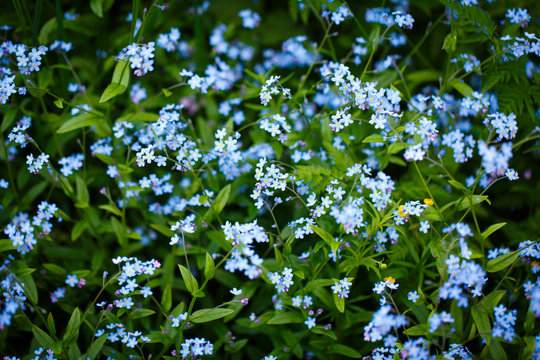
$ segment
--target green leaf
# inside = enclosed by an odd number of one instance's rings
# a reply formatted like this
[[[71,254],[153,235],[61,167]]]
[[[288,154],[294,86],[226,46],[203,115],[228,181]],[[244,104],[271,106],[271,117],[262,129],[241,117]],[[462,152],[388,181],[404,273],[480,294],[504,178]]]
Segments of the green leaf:
[[[98,356],[101,349],[107,340],[107,336],[106,335],[102,335],[102,336],[96,339],[90,347],[88,351],[88,357],[91,359],[96,359]]]
[[[365,143],[383,143],[384,141],[382,135],[378,134],[374,134],[366,137],[362,142]]]
[[[94,113],[83,113],[78,115],[77,115],[64,123],[62,125],[57,131],[58,134],[62,134],[70,132],[84,127],[95,126],[100,125],[104,119],[102,115],[97,115]]]
[[[339,344],[331,344],[329,347],[328,352],[330,353],[337,354],[352,358],[361,358],[361,354],[352,348],[345,345]]]
[[[77,306],[73,312],[68,323],[63,339],[64,344],[67,346],[76,341],[78,337],[79,333],[79,329],[81,322],[81,315],[80,311]]]
[[[198,283],[196,279],[193,275],[187,268],[182,265],[177,265],[180,269],[182,277],[185,283],[187,289],[192,295],[198,288]]]
[[[137,112],[132,114],[124,115],[117,119],[117,122],[123,121],[132,122],[130,123],[145,122],[155,122],[159,119],[159,115],[157,114],[145,112]]]
[[[135,39],[135,35],[136,25],[140,10],[141,4],[140,5],[140,0],[133,0],[132,9],[132,14],[131,29],[130,33],[132,41],[136,40]]]
[[[220,246],[223,250],[228,251],[232,248],[231,242],[225,239],[225,234],[221,231],[209,230],[211,231],[206,231],[206,235],[215,243]]]
[[[200,205],[205,205],[208,201],[209,200],[209,196],[207,195],[203,195],[205,196],[200,196],[199,200],[198,200]]]
[[[169,90],[165,88],[163,88],[162,91],[165,97],[168,97],[172,95],[172,92]]]
[[[457,37],[456,33],[452,32],[445,37],[444,42],[442,48],[443,49],[449,54],[451,54],[455,51],[457,42]]]
[[[329,337],[334,340],[337,341],[337,337],[333,331],[331,330],[327,330],[323,327],[318,325],[311,329],[311,331],[317,334],[323,335]]]
[[[128,60],[122,59],[116,65],[113,74],[112,80],[103,93],[101,97],[99,102],[101,103],[105,102],[118,95],[124,92],[127,88],[129,84],[131,73]]]
[[[155,311],[150,309],[146,309],[142,308],[144,309],[136,309],[129,314],[129,318],[132,319],[142,318],[145,317],[155,314]]]
[[[0,131],[3,132],[10,127],[14,120],[18,112],[18,107],[14,107],[10,109],[4,114],[3,115],[2,124],[0,128]]]
[[[50,333],[54,335],[56,334],[56,329],[55,324],[52,313],[49,313],[47,317],[47,327]]]
[[[50,263],[47,263],[42,266],[48,271],[54,274],[61,276],[65,276],[66,274],[66,270],[58,265]]]
[[[342,297],[338,297],[337,294],[333,293],[333,297],[335,305],[339,312],[344,313],[345,307],[345,299]]]
[[[295,312],[280,312],[269,320],[268,320],[267,324],[270,325],[280,325],[294,323],[300,323],[304,322],[305,318],[300,314]]]
[[[82,220],[77,222],[71,231],[71,241],[76,241],[81,235],[88,227],[88,222],[84,221],[86,220]]]
[[[471,192],[471,190],[466,187],[466,186],[459,182],[454,180],[449,180],[448,183],[457,189],[461,191],[466,194],[472,193]]]
[[[469,85],[464,82],[463,82],[456,79],[452,81],[451,80],[450,85],[462,95],[465,97],[471,97],[473,92],[473,90]]]
[[[399,142],[395,142],[389,146],[388,151],[389,154],[393,154],[397,153],[406,148],[407,148],[407,144],[406,144]]]
[[[489,304],[489,308],[486,310],[490,310],[497,306],[502,297],[506,294],[506,290],[497,290],[490,293],[485,297],[485,301]],[[478,305],[481,306],[483,305],[482,302]]]
[[[100,205],[99,208],[110,212],[118,216],[122,216],[122,212],[116,207],[110,204],[102,204],[104,205]]]
[[[38,303],[38,294],[36,285],[31,274],[27,273],[23,275],[19,275],[19,277],[22,281],[24,285],[23,284],[24,291],[29,300],[33,303],[36,304]],[[35,270],[33,269],[26,269],[29,270]]]
[[[16,248],[10,239],[3,239],[1,240],[0,241],[0,253],[11,250],[15,250]]]
[[[115,83],[112,83],[107,86],[102,95],[100,98],[99,102],[102,103],[107,101],[116,96],[121,94],[122,93],[126,90],[126,86]]]
[[[99,17],[102,18],[103,16],[103,0],[91,0],[90,3],[90,7],[93,12]]]
[[[86,185],[81,177],[77,176],[76,179],[76,201],[75,206],[81,208],[87,208],[89,205],[89,194],[88,189]]]
[[[159,224],[150,224],[151,227],[155,230],[159,232],[168,237],[171,237],[175,234],[169,228],[163,225]]]
[[[425,324],[421,324],[415,325],[403,331],[403,334],[410,336],[425,336],[428,334],[429,328],[428,324],[424,323]]]
[[[213,258],[207,251],[205,261],[205,266],[204,270],[205,278],[208,280],[212,279],[214,277],[215,269],[215,264]]]
[[[56,106],[61,109],[63,108],[63,99],[58,99],[53,102],[55,106]]]
[[[167,312],[171,309],[172,305],[172,295],[171,288],[169,284],[166,284],[165,289],[164,289],[161,301],[161,307],[162,305],[164,311]]]
[[[112,158],[106,155],[99,153],[95,153],[96,157],[108,165],[116,165],[116,161]]]
[[[208,322],[225,317],[229,315],[235,311],[231,309],[217,308],[211,309],[203,309],[196,311],[190,316],[189,320],[195,323],[203,323]]]
[[[54,346],[54,341],[52,337],[35,325],[32,324],[32,331],[33,333],[35,338],[40,345],[47,348],[53,348]]]
[[[112,83],[116,83],[124,86],[127,88],[129,84],[130,76],[130,69],[129,62],[124,59],[119,61],[116,65],[114,70],[112,79]]]
[[[504,222],[500,223],[494,224],[488,227],[481,235],[482,239],[486,239],[487,238],[493,233],[501,228],[507,224],[506,222]]]
[[[506,360],[507,356],[504,350],[504,349],[498,340],[493,339],[489,345],[488,344],[488,348],[493,357],[494,360]]]
[[[431,207],[427,207],[424,211],[423,214],[426,218],[432,222],[439,221],[443,221],[443,219],[439,213],[435,208]]]
[[[491,329],[488,312],[484,309],[478,309],[474,307],[471,310],[472,316],[478,330],[480,336],[485,339],[488,345],[490,344],[491,340]]]
[[[218,214],[222,211],[226,204],[229,198],[231,190],[231,185],[229,184],[223,188],[218,194],[214,201],[213,207],[215,212]]]
[[[516,251],[509,253],[488,261],[486,265],[486,271],[491,272],[496,272],[504,269],[514,263],[518,258],[520,254],[520,251]]]
[[[318,235],[330,246],[332,250],[336,251],[339,247],[340,243],[334,239],[334,237],[329,233],[325,230],[317,226],[312,226],[313,231]]]
[[[460,211],[470,208],[485,201],[489,202],[488,196],[484,195],[473,195],[469,198],[468,196],[462,198],[457,207],[457,210]]]
[[[38,43],[41,45],[45,45],[50,43],[49,38],[49,36],[53,30],[55,30],[57,25],[56,22],[56,18],[52,18],[49,20],[42,26],[38,36]]]
[[[123,247],[127,245],[128,241],[127,237],[123,229],[123,227],[119,220],[115,217],[111,215],[111,225],[114,232],[117,238],[119,245]]]
[[[331,279],[316,279],[311,281],[305,286],[304,291],[309,292],[315,289],[332,285],[336,282],[335,281]]]

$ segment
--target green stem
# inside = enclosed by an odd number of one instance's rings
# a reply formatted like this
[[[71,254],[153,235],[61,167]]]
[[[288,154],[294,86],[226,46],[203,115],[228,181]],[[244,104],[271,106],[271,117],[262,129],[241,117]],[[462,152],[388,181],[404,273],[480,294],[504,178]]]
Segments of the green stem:
[[[329,35],[330,30],[332,26],[331,22],[328,27],[320,44],[317,49],[312,62],[307,72],[302,79],[300,84],[294,97],[293,96],[293,101],[296,101],[301,92],[300,92],[303,87],[313,68],[316,62],[316,60],[323,46]]]

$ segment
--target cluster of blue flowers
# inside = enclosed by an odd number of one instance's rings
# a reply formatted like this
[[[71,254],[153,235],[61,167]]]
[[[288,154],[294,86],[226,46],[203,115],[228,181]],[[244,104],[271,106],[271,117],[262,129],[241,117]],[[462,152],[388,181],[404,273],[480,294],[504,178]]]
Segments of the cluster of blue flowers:
[[[504,305],[500,304],[494,308],[495,321],[492,332],[493,337],[503,337],[507,341],[512,341],[516,337],[514,327],[517,320],[517,310],[508,310]]]
[[[123,285],[120,289],[116,291],[116,295],[120,296],[120,299],[115,299],[112,303],[115,307],[130,309],[134,304],[131,297],[126,295],[135,294],[136,289],[141,288],[140,294],[146,297],[151,293],[151,289],[137,284],[136,276],[143,274],[149,276],[153,275],[155,271],[161,267],[161,265],[157,260],[141,261],[134,257],[116,257],[112,262],[118,265],[122,264],[120,273],[117,278],[119,285]],[[107,302],[102,302],[97,306],[103,306],[107,304]]]
[[[4,328],[10,325],[13,316],[19,309],[24,311],[26,307],[25,304],[26,297],[24,294],[24,284],[17,279],[14,274],[8,273],[5,279],[0,282],[0,285],[3,291],[3,306],[1,307],[0,318],[0,330],[4,330]],[[2,267],[3,271],[8,267],[4,264]]]
[[[151,71],[153,71],[155,44],[155,42],[150,42],[147,44],[138,45],[137,43],[132,43],[122,50],[118,56],[119,61],[124,59],[129,61],[131,69],[134,69],[134,74],[138,76],[142,76]]]
[[[64,176],[68,176],[79,170],[83,165],[84,157],[84,155],[80,153],[76,153],[71,155],[67,157],[65,157],[59,160],[59,165],[61,165],[62,166],[60,170],[60,171]]]
[[[369,324],[365,326],[364,331],[364,341],[375,342],[383,339],[383,337],[389,333],[392,329],[396,329],[406,325],[408,323],[406,317],[402,315],[396,315],[392,313],[392,307],[389,305],[382,305],[373,315],[372,319]]]
[[[184,360],[186,358],[190,355],[194,358],[205,355],[213,355],[213,344],[209,341],[204,338],[192,338],[190,339],[185,339],[183,343],[180,346],[181,348],[179,356],[180,354]],[[176,356],[176,350],[173,355]]]
[[[336,281],[332,287],[332,290],[335,295],[336,293],[338,297],[344,298],[348,298],[350,290],[350,285],[351,287],[352,283],[348,278],[345,278],[338,281]]]
[[[144,337],[140,331],[129,332],[131,331],[126,331],[125,325],[121,323],[111,323],[106,325],[105,329],[99,329],[95,334],[96,337],[100,337],[106,335],[108,341],[114,343],[119,341],[127,347],[129,348],[133,348],[139,344],[139,342],[143,343],[148,342],[151,340],[149,337],[145,336]]]
[[[481,295],[481,291],[483,286],[487,280],[485,271],[483,270],[481,266],[473,262],[468,262],[464,260],[460,260],[456,255],[451,255],[445,262],[447,266],[448,279],[439,290],[439,297],[442,299],[456,299],[459,307],[468,307],[468,299],[464,292],[465,290],[470,289],[473,297],[477,297]]]
[[[275,285],[275,289],[280,293],[287,292],[294,283],[293,278],[292,268],[285,267],[281,274],[277,272],[269,272],[267,275],[271,283]]]
[[[234,247],[231,256],[225,263],[225,269],[231,272],[238,270],[251,279],[257,278],[262,272],[261,266],[262,260],[253,248],[253,243],[265,243],[269,241],[268,236],[263,227],[259,226],[256,220],[251,223],[241,224],[238,223],[232,224],[228,221],[221,227],[225,235],[225,240],[230,241]]]
[[[250,9],[243,9],[245,10],[241,10],[238,14],[239,16],[242,20],[243,27],[247,28],[252,29],[256,28],[259,24],[261,20],[261,18],[259,14],[255,12]]]
[[[37,214],[30,220],[28,213],[20,213],[12,218],[12,220],[3,231],[8,236],[16,250],[22,254],[27,253],[32,250],[37,242],[35,235],[36,231],[38,234],[38,238],[42,238],[44,235],[48,235],[52,229],[52,224],[49,220],[53,218],[58,209],[56,205],[43,201],[38,206]]]
[[[429,331],[430,333],[434,333],[441,325],[446,324],[450,324],[456,321],[452,318],[451,314],[444,311],[443,310],[440,314],[435,312],[436,313],[433,313],[429,319],[429,327],[430,325]]]
[[[159,35],[156,44],[159,47],[164,49],[168,52],[176,51],[183,55],[188,55],[189,47],[187,41],[180,41],[181,33],[178,28],[171,28],[169,33],[164,33]]]

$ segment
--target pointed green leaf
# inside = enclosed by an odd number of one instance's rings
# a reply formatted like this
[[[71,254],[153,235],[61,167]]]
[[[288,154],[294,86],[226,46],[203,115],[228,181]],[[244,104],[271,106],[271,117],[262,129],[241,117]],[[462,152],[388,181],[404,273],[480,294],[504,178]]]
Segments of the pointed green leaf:
[[[501,228],[507,224],[506,222],[504,222],[500,223],[494,224],[488,227],[481,235],[482,239],[486,239],[487,238],[493,233]]]
[[[91,359],[97,359],[100,351],[103,346],[107,340],[107,336],[106,335],[102,335],[102,336],[96,339],[90,347],[88,351],[88,357]]]
[[[520,252],[519,251],[515,251],[510,253],[509,253],[498,257],[494,259],[489,260],[486,265],[486,271],[491,272],[496,272],[504,269],[509,266],[517,260],[519,256]]]
[[[32,325],[32,331],[34,335],[35,338],[40,345],[47,348],[53,348],[54,346],[54,341],[52,337],[35,325]]]
[[[53,102],[55,106],[56,106],[61,109],[63,108],[63,101],[62,99],[58,99]]]
[[[161,307],[162,305],[164,311],[167,312],[171,309],[172,305],[172,295],[171,288],[169,284],[167,284],[164,289],[161,301]]]
[[[342,355],[351,358],[362,358],[361,354],[352,348],[345,345],[339,344],[330,344],[328,352],[330,353]]]
[[[378,134],[372,134],[374,135],[370,135],[363,139],[362,143],[383,143],[384,141],[382,135]]]
[[[335,240],[333,236],[325,230],[317,226],[312,226],[313,231],[318,235],[330,246],[332,250],[336,251],[339,247],[339,242]]]
[[[195,312],[190,316],[189,320],[195,323],[202,323],[211,321],[225,317],[229,315],[235,311],[231,309],[217,308],[211,309],[202,309]]]
[[[122,216],[122,212],[116,207],[114,205],[108,204],[102,204],[104,205],[100,205],[99,208],[110,212],[118,216]]]
[[[472,316],[478,330],[480,336],[485,339],[488,345],[490,344],[491,340],[491,327],[489,319],[489,315],[485,309],[478,309],[474,307],[471,310]]]
[[[55,322],[54,321],[52,313],[49,313],[47,319],[47,327],[50,333],[54,335],[56,334]]]
[[[90,7],[93,12],[99,17],[102,18],[103,16],[103,0],[91,0],[90,3]]]
[[[268,320],[267,324],[270,325],[280,325],[294,323],[300,323],[304,322],[305,318],[300,314],[295,312],[281,312],[276,315],[269,320]]]
[[[206,253],[205,264],[204,272],[205,276],[206,279],[209,280],[213,278],[214,277],[215,269],[215,265],[214,261],[212,257],[209,253]]]
[[[78,115],[77,115],[64,123],[62,125],[57,131],[58,134],[62,134],[70,132],[84,127],[95,126],[100,125],[103,121],[103,116],[99,116],[94,113],[83,113]]]
[[[38,302],[38,293],[36,285],[31,274],[27,273],[23,275],[19,275],[19,277],[22,281],[24,285],[23,287],[25,293],[28,298],[32,303],[37,304]],[[34,270],[32,269],[27,269],[30,270]]]
[[[126,90],[126,87],[122,85],[116,83],[112,83],[107,86],[102,95],[100,98],[99,102],[101,103],[105,102],[118,95],[122,93]]]
[[[226,204],[229,198],[231,190],[231,185],[229,184],[223,188],[218,194],[214,201],[213,207],[215,212],[219,214],[222,211]]]
[[[142,308],[144,309],[136,309],[132,311],[129,315],[129,318],[132,319],[136,319],[146,317],[155,314],[155,311],[150,309],[146,309]]]
[[[334,302],[339,312],[344,313],[345,307],[345,299],[342,297],[338,297],[334,292],[333,296]]]
[[[66,346],[69,345],[77,340],[79,332],[79,328],[81,323],[81,314],[79,309],[76,307],[71,316],[66,329],[63,339],[63,341]]]
[[[130,76],[130,66],[128,61],[124,59],[121,59],[116,65],[114,70],[112,79],[112,83],[116,83],[124,86],[127,88],[129,84]]]
[[[196,279],[193,275],[187,268],[182,265],[177,265],[180,269],[182,277],[185,283],[187,289],[192,295],[198,288],[198,283]]]
[[[84,220],[79,220],[72,229],[71,233],[71,237],[72,241],[76,241],[80,236],[88,227],[89,226],[88,222]]]
[[[456,79],[452,81],[451,80],[450,84],[453,88],[457,90],[459,93],[465,97],[469,97],[472,96],[473,90],[469,85],[462,81]]]

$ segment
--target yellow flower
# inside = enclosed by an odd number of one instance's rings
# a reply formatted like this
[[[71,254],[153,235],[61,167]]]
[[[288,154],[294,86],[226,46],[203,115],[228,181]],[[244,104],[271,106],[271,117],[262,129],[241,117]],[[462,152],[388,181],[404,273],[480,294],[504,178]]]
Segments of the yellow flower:
[[[385,281],[389,281],[393,283],[395,283],[396,280],[392,277],[390,275],[389,277],[385,277],[384,280]]]
[[[408,217],[408,214],[405,214],[403,211],[404,205],[401,205],[399,208],[399,213],[401,217]]]
[[[433,206],[434,202],[431,198],[425,198],[424,200],[424,204],[428,205],[429,206]]]

